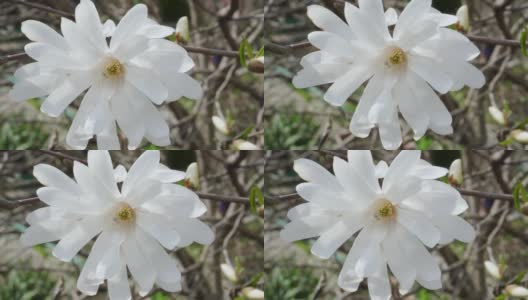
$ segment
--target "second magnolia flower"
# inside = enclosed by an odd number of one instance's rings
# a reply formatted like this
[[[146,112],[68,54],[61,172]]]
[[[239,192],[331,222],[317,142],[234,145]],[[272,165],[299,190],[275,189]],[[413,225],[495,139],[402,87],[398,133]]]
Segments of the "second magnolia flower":
[[[456,189],[435,179],[448,174],[446,169],[433,166],[420,158],[420,151],[403,151],[397,156],[389,167],[382,161],[375,165],[370,151],[348,151],[348,161],[334,156],[333,174],[314,162],[306,159],[295,160],[294,169],[306,183],[299,184],[296,189],[299,195],[309,202],[295,207],[288,212],[288,216],[292,221],[281,232],[281,237],[288,241],[319,237],[312,247],[310,252],[321,258],[328,258],[357,232],[359,232],[347,257],[338,279],[339,286],[348,291],[356,291],[364,278],[368,278],[368,288],[372,299],[390,299],[391,287],[387,270],[387,265],[399,282],[401,292],[405,293],[411,289],[415,280],[427,289],[439,289],[442,285],[440,268],[426,247],[449,243],[455,239],[465,242],[471,241],[475,234],[473,227],[458,216],[469,207]],[[382,178],[383,184],[378,183]]]

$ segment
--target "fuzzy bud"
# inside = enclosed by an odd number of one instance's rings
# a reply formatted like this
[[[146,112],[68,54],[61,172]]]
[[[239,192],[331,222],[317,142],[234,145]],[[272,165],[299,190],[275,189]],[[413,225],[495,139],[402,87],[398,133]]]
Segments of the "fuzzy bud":
[[[187,15],[179,19],[177,23],[175,31],[176,41],[181,44],[185,44],[189,42],[190,38],[189,24]]]
[[[490,106],[488,109],[489,112],[494,121],[499,124],[504,126],[507,122],[507,117],[505,113],[497,108],[496,106]]]
[[[254,58],[249,61],[247,65],[249,71],[254,72],[252,73],[257,73],[261,74],[264,73],[265,68],[264,61],[264,56],[259,56],[261,57]]]
[[[500,269],[496,264],[491,261],[485,261],[484,264],[486,272],[495,279],[500,280],[502,279],[502,273]]]
[[[225,263],[220,265],[221,270],[224,276],[229,280],[234,283],[237,283],[239,279],[237,274],[235,270],[230,264],[225,264]]]
[[[451,185],[456,186],[461,186],[463,182],[463,176],[462,163],[461,159],[455,159],[450,166],[448,176],[448,180]]]
[[[462,5],[458,10],[456,15],[458,19],[458,23],[457,24],[458,29],[464,32],[468,32],[470,26],[469,13],[467,5]]]
[[[528,132],[523,130],[517,129],[515,130],[513,130],[510,134],[511,138],[512,138],[517,142],[521,143],[522,144],[528,144]]]
[[[184,181],[186,187],[193,189],[199,189],[200,183],[199,173],[198,166],[196,162],[192,162],[188,167],[186,171],[186,175]]]
[[[513,297],[522,298],[528,298],[528,289],[524,287],[517,285],[511,284],[513,285],[510,285],[506,286],[505,290],[507,294],[508,295]]]
[[[262,290],[251,287],[246,287],[241,290],[241,294],[246,298],[252,300],[263,300],[265,295],[263,291]]]

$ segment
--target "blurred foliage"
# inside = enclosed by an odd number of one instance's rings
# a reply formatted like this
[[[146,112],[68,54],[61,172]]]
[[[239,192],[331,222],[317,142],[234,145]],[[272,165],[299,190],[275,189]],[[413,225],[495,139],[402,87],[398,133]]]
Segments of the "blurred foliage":
[[[11,271],[6,279],[6,283],[0,284],[0,299],[35,300],[45,300],[52,299],[50,295],[55,285],[55,281],[49,277],[48,273],[40,271]]]
[[[302,149],[310,149],[315,147],[317,143],[317,133],[320,127],[311,116],[304,116],[296,114],[290,115],[275,114],[269,124],[265,131],[265,144],[267,149],[289,149],[293,150]]]
[[[46,148],[46,143],[50,134],[44,131],[41,124],[29,122],[28,123],[22,122],[18,123],[4,122],[0,126],[0,149],[9,150],[41,149]]]
[[[318,278],[311,272],[307,270],[279,268],[274,268],[266,283],[265,290],[266,300],[287,300],[308,299],[318,283]]]

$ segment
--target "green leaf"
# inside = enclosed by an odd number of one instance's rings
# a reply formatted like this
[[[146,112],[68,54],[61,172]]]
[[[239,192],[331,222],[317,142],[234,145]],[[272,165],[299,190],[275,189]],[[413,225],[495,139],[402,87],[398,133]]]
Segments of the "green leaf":
[[[263,56],[264,56],[265,52],[265,48],[263,47],[261,47],[259,51],[255,57],[258,57],[256,58]]]
[[[253,130],[254,128],[254,126],[250,126],[244,130],[239,136],[240,139],[246,140]]]
[[[528,57],[528,52],[526,42],[527,44],[528,34],[528,27],[526,27],[521,34],[520,39],[520,41],[521,51],[524,56]]]
[[[249,43],[246,38],[240,43],[239,54],[240,64],[244,67],[248,66],[247,65],[246,56],[246,48],[248,47]]]
[[[523,184],[519,181],[515,186],[513,191],[514,205],[515,209],[520,212],[521,210],[521,201],[524,203],[528,202],[528,194]]]
[[[262,272],[260,272],[253,276],[247,285],[248,286],[256,286],[262,277],[263,277],[264,273]]]
[[[250,205],[250,209],[254,214],[258,214],[257,211],[257,206],[261,206],[264,205],[264,198],[262,193],[259,187],[255,185],[251,188],[250,193],[249,199]]]
[[[499,143],[499,145],[506,147],[507,146],[512,145],[510,144],[514,143],[514,139],[513,138],[509,138]]]
[[[528,271],[523,271],[516,275],[516,277],[512,280],[512,284],[520,284],[528,272]]]

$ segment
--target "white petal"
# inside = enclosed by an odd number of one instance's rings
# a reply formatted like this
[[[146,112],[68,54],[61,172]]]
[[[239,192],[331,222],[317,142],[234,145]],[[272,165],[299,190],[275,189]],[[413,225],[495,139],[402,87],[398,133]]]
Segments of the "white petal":
[[[343,105],[350,96],[366,81],[373,75],[373,69],[366,66],[358,64],[354,64],[347,73],[336,81],[327,91],[324,96],[324,100],[331,104],[335,106],[339,106]]]
[[[311,215],[321,215],[325,213],[325,209],[319,206],[315,205],[311,203],[302,203],[292,208],[288,211],[287,216],[290,220],[293,220],[298,219],[303,217],[307,217]]]
[[[54,256],[63,261],[70,261],[80,250],[83,247],[95,236],[102,230],[103,224],[103,217],[90,217],[92,218],[87,218],[77,223],[75,227],[69,233],[64,236],[56,246],[52,252]]]
[[[139,229],[136,232],[138,243],[145,255],[150,258],[154,268],[157,274],[156,279],[156,283],[165,290],[171,292],[177,292],[181,290],[181,274],[174,259],[167,254],[157,241]]]
[[[441,232],[441,238],[440,243],[444,244],[448,243],[452,241],[452,239],[456,239],[462,242],[469,243],[475,238],[475,231],[470,224],[460,217],[456,216],[451,216],[447,215],[441,216],[433,216],[433,220],[434,224],[438,227]]]
[[[310,182],[319,184],[327,187],[336,191],[342,190],[342,188],[337,180],[333,174],[332,174],[326,169],[317,163],[311,160],[302,158],[294,161],[293,170],[304,180]]]
[[[167,99],[169,101],[177,100],[183,97],[195,100],[199,100],[203,98],[203,90],[199,82],[187,74],[174,71],[170,72],[170,77],[165,77],[164,80],[165,85],[169,88],[169,95]]]
[[[41,22],[33,20],[29,20],[22,22],[21,31],[31,40],[37,42],[45,43],[64,50],[68,50],[68,46],[63,37],[54,30],[47,25]]]
[[[61,171],[58,169],[52,166],[44,164],[37,164],[33,170],[33,174],[37,180],[41,183],[46,186],[53,187],[58,189],[63,190],[71,194],[75,195],[79,194],[81,190],[75,181],[74,181]]]
[[[128,193],[126,197],[126,201],[133,207],[139,207],[145,202],[149,201],[160,194],[162,190],[161,183],[155,180],[148,179],[146,180],[142,180],[140,184],[138,184]]]
[[[119,126],[127,138],[128,142],[129,148],[136,148],[141,142],[145,133],[144,123],[140,114],[139,116],[130,104],[132,97],[145,97],[128,84],[124,87],[111,99],[110,106],[113,115]]]
[[[18,81],[9,92],[9,98],[17,102],[21,102],[33,98],[38,98],[43,97],[49,94],[49,92],[41,87],[38,86],[30,82],[26,81]]]
[[[408,291],[411,289],[416,277],[416,273],[413,259],[400,245],[400,243],[406,243],[405,239],[406,235],[402,235],[401,232],[397,226],[387,237],[383,243],[382,250],[390,269],[397,279],[400,285],[400,290]]]
[[[280,233],[280,236],[282,240],[289,242],[305,239],[321,235],[321,233],[325,231],[338,221],[334,217],[328,216],[309,216],[303,218],[297,219],[287,224],[284,228]]]
[[[43,43],[37,42],[35,43],[29,43],[24,46],[24,50],[28,56],[39,62],[42,66],[49,67],[69,69],[78,69],[78,64],[72,59],[64,52],[53,46]]]
[[[114,171],[112,163],[112,160],[108,151],[98,150],[92,150],[88,152],[88,165],[94,176],[99,177],[103,183],[115,196],[119,196],[119,191],[116,183],[114,179]]]
[[[311,249],[311,253],[318,257],[325,259],[329,258],[340,246],[344,243],[357,231],[363,226],[362,218],[354,218],[354,220],[348,221],[340,221],[321,234],[319,238],[313,245]]]
[[[205,245],[211,244],[214,240],[214,234],[212,230],[204,223],[197,219],[191,218],[178,218],[171,218],[170,222],[180,235],[181,240],[178,246],[182,247],[186,246],[192,242],[196,242]]]
[[[398,15],[397,11],[393,8],[388,8],[385,12],[385,21],[387,24],[387,26],[391,26],[396,24],[398,20]]]
[[[97,175],[93,174],[87,166],[75,160],[73,168],[74,176],[82,191],[84,195],[81,196],[85,197],[91,200],[93,205],[103,207],[110,205],[116,200],[116,198],[105,184],[101,180]]]
[[[160,104],[168,98],[168,91],[167,87],[162,84],[161,78],[150,70],[145,68],[129,65],[127,68],[126,80],[148,97],[152,101],[157,104]]]
[[[386,26],[383,18],[383,24],[384,28],[378,24],[378,19],[373,19],[363,11],[359,9],[353,5],[349,3],[345,3],[345,15],[347,22],[352,30],[357,39],[363,41],[370,46],[376,48],[383,47],[386,41],[385,38],[387,38],[386,31]]]
[[[156,274],[152,264],[149,257],[146,257],[141,251],[137,242],[134,237],[129,237],[124,243],[122,248],[122,252],[124,256],[124,259],[129,270],[135,280],[139,286],[139,294],[144,297],[152,288],[155,281]]]
[[[393,204],[397,204],[419,193],[422,189],[423,184],[422,180],[418,180],[415,178],[408,178],[407,180],[403,181],[396,185],[394,185],[386,192],[389,196],[390,200]]]
[[[105,36],[103,34],[100,18],[95,6],[93,2],[88,0],[81,0],[80,4],[76,7],[75,12],[75,20],[78,25],[87,35],[90,40],[99,51],[104,51],[107,47]]]
[[[149,100],[144,97],[141,97],[136,99],[131,99],[132,104],[136,115],[142,116],[144,122],[145,136],[150,142],[158,146],[167,146],[171,144],[170,137],[170,129],[162,114],[157,109]]]
[[[399,207],[397,215],[398,222],[403,226],[409,231],[418,237],[425,245],[429,247],[433,247],[439,242],[441,235],[439,230],[433,225],[431,220],[426,217],[418,212],[403,208]]]
[[[71,76],[66,78],[61,85],[56,88],[45,100],[41,107],[41,111],[53,117],[59,116],[70,103],[74,101],[76,97],[80,95],[83,91],[90,87],[92,79],[91,75],[87,73],[80,72],[71,75]]]
[[[433,256],[429,253],[422,243],[413,235],[403,229],[402,233],[402,237],[406,242],[399,245],[408,253],[409,257],[413,258],[415,265],[420,267],[416,268],[417,280],[420,284],[428,288],[437,289],[438,287],[430,287],[440,282],[440,286],[441,288],[441,272],[439,267]],[[407,236],[404,239],[403,236]]]
[[[135,185],[139,183],[141,179],[148,177],[152,174],[158,169],[160,160],[160,151],[151,150],[149,151],[145,151],[134,163],[131,167],[129,171],[126,179],[123,184],[122,193],[125,197],[133,189]]]
[[[151,24],[144,26],[139,30],[139,34],[141,34],[151,39],[158,38],[163,38],[168,36],[174,33],[175,29],[172,27],[160,25],[154,22],[151,23]]]
[[[172,227],[168,219],[162,215],[156,214],[141,211],[137,211],[136,223],[146,232],[156,239],[166,248],[170,250],[175,248],[180,241],[180,236],[176,229],[172,228]]]
[[[437,91],[442,94],[446,93],[450,90],[453,85],[452,80],[443,72],[439,70],[438,65],[434,60],[424,57],[413,55],[408,56],[408,65],[410,69],[418,75],[425,80]]]
[[[345,192],[346,198],[351,200],[340,201],[343,203],[349,203],[352,205],[360,207],[365,207],[371,204],[376,197],[379,187],[371,187],[373,183],[366,180],[359,171],[359,168],[355,168],[350,164],[338,157],[334,157],[333,164],[334,173],[335,173],[338,180],[344,188]],[[334,207],[336,208],[340,206],[339,205]]]
[[[355,111],[350,124],[350,130],[355,136],[363,138],[367,137],[370,133],[371,128],[375,125],[371,122],[370,123],[368,116],[369,112],[383,89],[384,85],[384,79],[383,75],[375,74],[370,80],[366,87],[361,97],[358,105]]]
[[[110,19],[108,19],[103,25],[102,32],[103,30],[103,35],[106,37],[111,37],[113,34],[116,28],[116,25],[114,21]]]
[[[313,65],[305,65],[303,69],[298,72],[294,77],[292,81],[293,85],[297,88],[305,88],[334,82],[340,78],[345,75],[350,68],[348,64],[317,64]]]
[[[104,54],[105,46],[99,47],[100,45],[95,44],[90,37],[90,33],[93,29],[87,30],[83,30],[78,24],[73,22],[73,21],[63,17],[61,20],[61,30],[68,45],[72,50],[70,55],[78,61],[83,63],[83,67],[89,67],[90,64],[97,63]],[[77,63],[77,67],[79,67],[79,63]],[[97,25],[98,28],[101,25]]]
[[[349,254],[350,255],[355,258],[355,267],[354,271],[357,276],[364,277],[375,275],[377,270],[377,264],[381,261],[379,257],[382,257],[380,245],[383,240],[384,240],[387,233],[387,227],[383,224],[379,222],[374,222],[363,228],[355,240],[352,248]]]
[[[381,263],[377,263],[376,270],[377,276],[370,276],[368,279],[368,287],[370,298],[373,300],[389,300],[392,298],[390,281],[388,276],[386,264],[383,262],[379,262]]]
[[[395,100],[398,104],[398,106],[402,115],[414,132],[414,139],[417,140],[424,136],[428,128],[429,122],[429,115],[425,113],[428,109],[426,107],[426,99],[418,97],[411,88],[404,80],[400,84],[396,85],[393,91]]]
[[[386,192],[394,185],[398,184],[401,179],[405,177],[412,168],[410,167],[416,165],[420,160],[421,151],[414,151],[406,150],[400,152],[397,157],[393,160],[391,164],[383,182],[383,191]]]
[[[141,206],[143,208],[155,213],[164,214],[171,216],[194,217],[200,217],[207,209],[194,192],[180,185],[175,184],[171,186],[171,194],[162,194],[150,199]]]
[[[350,39],[354,38],[351,29],[336,15],[331,11],[324,7],[319,5],[310,5],[307,10],[307,14],[314,24],[318,27],[326,31],[332,32],[346,38]]]
[[[43,228],[37,225],[34,225],[27,228],[21,236],[20,240],[23,246],[27,247],[57,240],[61,239],[61,235],[57,232],[51,231]]]
[[[369,19],[375,27],[377,33],[382,35],[385,40],[391,39],[387,25],[383,6],[383,2],[380,0],[359,0],[358,3],[360,10],[370,17]]]
[[[411,50],[412,49],[436,34],[438,31],[438,27],[437,23],[429,21],[421,22],[416,24],[411,28],[406,31],[405,34],[401,35],[397,43],[399,47],[405,51]]]
[[[339,191],[335,191],[324,186],[316,184],[308,183],[302,183],[296,186],[296,190],[302,198],[310,202],[326,208],[331,209],[338,210],[344,204],[348,204],[353,205],[350,201],[343,197],[343,194]],[[364,197],[356,200],[360,203],[359,201],[364,200]]]
[[[41,201],[53,207],[58,208],[64,209],[70,211],[75,211],[79,212],[86,211],[91,207],[85,205],[85,203],[81,202],[79,196],[64,191],[54,187],[42,187],[37,190],[37,195]]]
[[[433,166],[428,162],[424,160],[420,160],[418,164],[414,166],[416,167],[410,173],[411,176],[415,176],[422,179],[436,179],[445,176],[448,172],[449,171],[445,168]]]
[[[365,181],[373,190],[377,192],[381,190],[379,184],[378,180],[375,174],[376,172],[371,152],[368,150],[349,150],[347,153],[348,164],[355,170],[357,174],[361,174]]]
[[[130,34],[131,35],[135,34],[138,29],[138,25],[143,24],[147,20],[147,16],[148,11],[147,7],[143,4],[137,4],[129,10],[126,14],[121,20],[117,26],[113,34],[110,44],[110,49],[113,50],[117,49],[120,45],[123,42],[130,38]]]
[[[158,180],[161,182],[166,183],[174,183],[182,180],[186,178],[186,173],[182,171],[177,170],[173,170],[162,164],[159,164],[158,168],[149,176],[150,178]]]
[[[143,53],[149,48],[148,39],[143,36],[134,36],[122,42],[117,49],[114,50],[113,54],[118,60],[122,62],[126,62]],[[126,68],[128,72],[128,65]]]
[[[414,24],[422,19],[423,17],[429,10],[431,8],[432,0],[412,0],[405,8],[400,15],[393,34],[394,38],[398,39],[407,32],[405,31],[412,29]]]
[[[308,34],[308,39],[311,44],[317,48],[336,56],[348,57],[352,56],[353,52],[350,42],[344,39],[338,35],[330,32],[322,31],[315,31]]]
[[[117,275],[113,277],[108,279],[108,294],[110,299],[128,300],[132,299],[127,273],[126,267],[123,262],[120,270]]]

